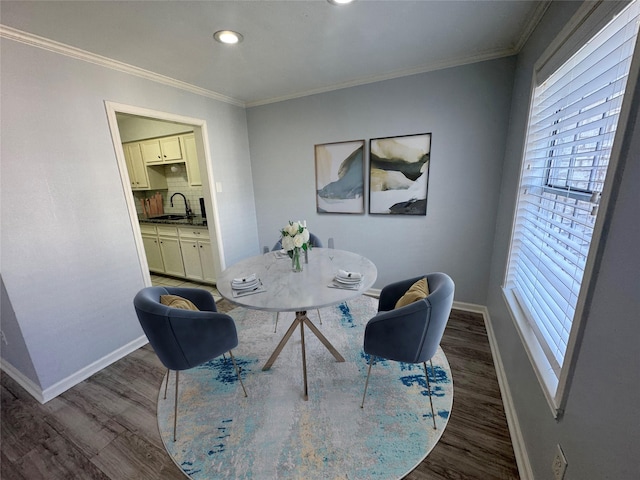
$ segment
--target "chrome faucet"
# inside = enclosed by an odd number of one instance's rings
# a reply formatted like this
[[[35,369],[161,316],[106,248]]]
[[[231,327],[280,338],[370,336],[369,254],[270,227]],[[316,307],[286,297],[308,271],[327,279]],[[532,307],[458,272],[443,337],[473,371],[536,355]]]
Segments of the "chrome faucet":
[[[174,206],[173,201],[173,196],[174,198],[177,194],[178,195],[182,196],[183,199],[185,204],[186,212],[186,216],[189,218],[193,217],[193,213],[189,205],[189,203],[183,193],[177,192],[172,195],[170,199],[170,203],[172,207]]]

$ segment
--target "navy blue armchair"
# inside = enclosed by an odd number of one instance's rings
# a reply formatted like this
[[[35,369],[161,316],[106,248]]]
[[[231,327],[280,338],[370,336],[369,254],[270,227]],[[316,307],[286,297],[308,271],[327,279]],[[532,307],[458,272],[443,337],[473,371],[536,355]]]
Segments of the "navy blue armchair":
[[[361,407],[363,408],[372,365],[377,357],[407,363],[423,363],[431,407],[434,429],[436,426],[426,361],[431,359],[436,352],[448,321],[452,306],[455,286],[453,281],[446,273],[433,273],[401,281],[385,286],[380,293],[378,312],[366,325],[364,336],[364,352],[370,356],[367,378]],[[425,298],[396,309],[395,304],[413,284],[426,276],[430,294]]]
[[[176,438],[179,371],[196,367],[228,351],[245,395],[247,394],[231,349],[238,345],[237,331],[232,316],[217,312],[214,298],[208,291],[195,288],[163,287],[158,286],[143,288],[135,297],[133,302],[140,323],[151,345],[164,366],[168,369],[165,390],[165,400],[170,370],[176,370],[174,418],[174,442]],[[176,295],[191,301],[199,311],[168,307],[160,302],[161,295]]]

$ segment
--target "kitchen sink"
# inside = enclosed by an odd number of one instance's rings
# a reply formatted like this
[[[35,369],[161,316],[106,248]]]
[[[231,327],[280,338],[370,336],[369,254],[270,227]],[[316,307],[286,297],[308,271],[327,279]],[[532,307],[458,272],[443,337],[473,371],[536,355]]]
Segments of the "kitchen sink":
[[[163,214],[165,215],[161,215],[150,217],[148,218],[151,220],[181,220],[189,218],[185,215],[169,214]]]

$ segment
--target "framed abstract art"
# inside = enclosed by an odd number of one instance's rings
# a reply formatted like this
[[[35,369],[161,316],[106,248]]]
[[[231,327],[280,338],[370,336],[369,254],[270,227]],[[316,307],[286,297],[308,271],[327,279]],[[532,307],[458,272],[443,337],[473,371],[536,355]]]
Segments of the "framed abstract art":
[[[364,150],[365,140],[356,140],[315,145],[316,199],[317,213],[341,213],[364,214]]]
[[[369,190],[369,214],[426,215],[431,139],[431,133],[370,139]]]

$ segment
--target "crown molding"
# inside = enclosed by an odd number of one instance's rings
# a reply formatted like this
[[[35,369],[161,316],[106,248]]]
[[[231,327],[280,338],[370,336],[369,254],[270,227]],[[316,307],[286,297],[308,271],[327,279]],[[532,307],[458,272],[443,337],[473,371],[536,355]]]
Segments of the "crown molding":
[[[0,37],[11,40],[83,61],[132,75],[202,96],[237,106],[245,107],[245,103],[240,100],[209,90],[147,70],[99,55],[74,47],[0,24]]]
[[[520,52],[539,23],[544,15],[551,4],[553,0],[546,0],[537,2],[536,7],[534,11],[530,17],[527,23],[524,27],[521,35],[514,49],[516,53]]]
[[[303,91],[289,95],[282,96],[269,99],[251,102],[246,102],[245,107],[249,108],[303,97],[366,84],[434,71],[505,57],[518,54],[524,46],[551,4],[552,0],[537,1],[536,7],[523,29],[522,34],[515,45],[511,48],[483,52],[469,56],[425,65],[411,69],[397,71],[382,75],[378,75],[357,79],[352,81],[312,90]]]
[[[255,107],[338,90],[419,74],[515,55],[521,50],[551,4],[551,0],[539,1],[535,10],[529,19],[516,45],[511,48],[487,51],[468,56],[432,63],[414,68],[395,71],[380,75],[374,75],[315,89],[307,90],[267,99],[247,102],[237,99],[147,70],[83,50],[58,42],[0,24],[0,37],[5,38],[115,70],[216,100],[226,103],[246,108]]]
[[[385,74],[359,78],[354,80],[316,89],[303,91],[289,95],[282,96],[264,100],[246,102],[245,107],[249,108],[303,97],[368,84],[414,75],[461,66],[469,64],[501,58],[519,53],[515,48],[509,48],[482,52],[469,56],[455,58],[440,62],[436,62],[410,69],[399,70]]]

